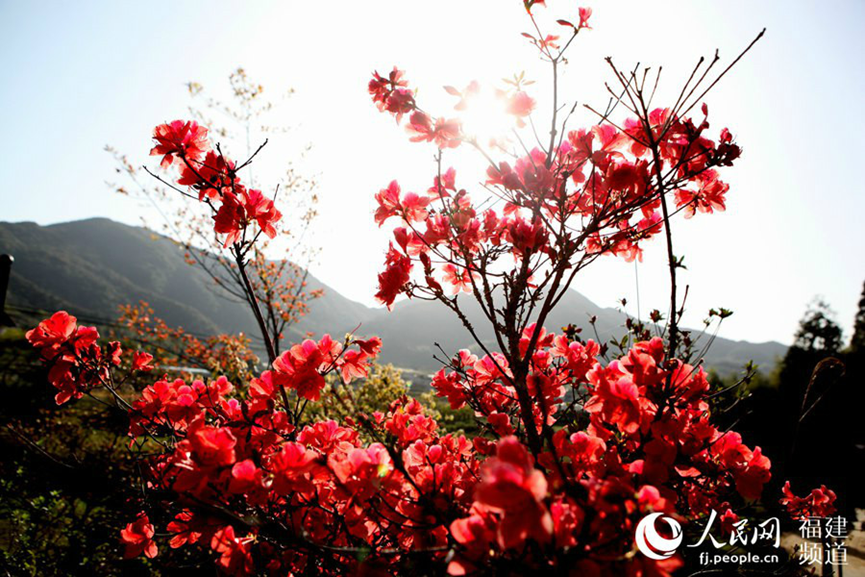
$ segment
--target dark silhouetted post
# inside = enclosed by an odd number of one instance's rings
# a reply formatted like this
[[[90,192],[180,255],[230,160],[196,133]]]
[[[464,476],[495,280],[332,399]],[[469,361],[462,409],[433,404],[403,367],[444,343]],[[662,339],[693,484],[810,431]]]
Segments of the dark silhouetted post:
[[[0,327],[12,327],[16,325],[5,310],[6,297],[11,273],[11,266],[15,259],[10,255],[4,254],[0,256]]]

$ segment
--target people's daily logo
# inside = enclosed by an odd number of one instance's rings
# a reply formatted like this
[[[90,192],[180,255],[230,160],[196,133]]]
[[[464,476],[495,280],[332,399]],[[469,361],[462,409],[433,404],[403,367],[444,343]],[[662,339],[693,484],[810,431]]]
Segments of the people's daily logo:
[[[676,520],[661,513],[652,513],[643,518],[637,525],[635,539],[639,551],[648,558],[656,560],[663,560],[671,557],[682,542],[683,536],[681,526]],[[659,518],[666,522],[673,536],[668,538],[659,534],[655,524]]]

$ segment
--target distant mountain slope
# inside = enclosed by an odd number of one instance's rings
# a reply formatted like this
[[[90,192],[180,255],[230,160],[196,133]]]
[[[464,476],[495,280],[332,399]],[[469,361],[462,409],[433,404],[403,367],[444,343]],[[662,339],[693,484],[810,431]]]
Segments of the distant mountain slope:
[[[442,311],[437,303],[426,301],[405,301],[397,304],[389,315],[371,320],[362,329],[363,334],[379,335],[385,344],[381,360],[427,372],[437,370],[441,365],[432,356],[443,356],[434,344],[438,343],[449,355],[461,348],[468,348],[476,353],[480,350],[455,315]],[[597,317],[596,328],[603,342],[608,342],[610,338],[624,334],[625,315],[614,309],[599,307],[575,291],[570,291],[549,316],[544,325],[551,331],[557,331],[570,323],[582,328],[581,337],[596,339],[589,320],[591,316]],[[765,371],[771,370],[778,358],[783,356],[787,347],[777,342],[753,343],[716,338],[706,356],[706,364],[724,375],[739,371],[750,358]],[[461,297],[461,306],[481,339],[488,348],[495,351],[494,336],[479,307],[473,299]],[[707,334],[699,340],[700,347],[709,339]],[[413,331],[412,327],[424,327]],[[697,338],[696,330],[691,337]]]
[[[115,318],[118,305],[146,300],[167,323],[198,333],[211,334],[219,331],[257,333],[253,317],[244,305],[222,298],[205,272],[186,264],[178,247],[168,239],[141,228],[128,226],[104,218],[43,226],[32,223],[0,223],[0,251],[15,256],[8,298],[10,305],[51,310],[62,308],[86,317]],[[391,313],[353,302],[309,275],[309,289],[325,289],[325,296],[311,304],[311,313],[294,327],[289,338],[294,341],[307,332],[340,335],[361,324],[360,333],[380,335],[385,343],[381,360],[426,373],[438,369],[436,342],[450,354],[461,348],[474,348],[470,337],[457,319],[435,303],[408,300],[397,304]],[[604,341],[623,332],[625,316],[617,310],[599,307],[575,291],[570,291],[544,323],[552,331],[570,323],[583,327],[583,336],[593,337],[587,318],[597,316],[597,330]],[[724,375],[740,368],[750,358],[768,371],[787,348],[776,342],[754,344],[718,338],[707,356],[707,363]],[[463,297],[464,307],[483,341],[492,344],[493,336],[474,301]]]
[[[106,219],[91,219],[42,227],[33,223],[0,223],[0,251],[12,254],[15,258],[9,290],[8,302],[13,305],[50,309],[62,307],[83,315],[100,318],[115,318],[119,305],[145,300],[170,324],[198,333],[211,334],[218,331],[255,333],[257,328],[247,306],[223,298],[210,278],[202,271],[185,263],[181,250],[168,239],[141,228],[129,226]],[[349,328],[383,313],[347,299],[310,275],[307,282],[310,290],[325,289],[325,297],[315,302],[315,314],[294,327],[295,339],[309,331],[320,332],[323,327]]]

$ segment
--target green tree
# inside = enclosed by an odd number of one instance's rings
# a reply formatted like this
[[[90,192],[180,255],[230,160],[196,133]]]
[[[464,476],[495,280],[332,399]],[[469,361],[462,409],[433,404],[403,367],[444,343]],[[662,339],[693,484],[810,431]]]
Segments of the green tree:
[[[354,381],[346,387],[334,374],[328,377],[328,383],[321,393],[321,398],[318,402],[310,403],[305,412],[308,421],[313,422],[329,419],[344,423],[347,418],[356,419],[359,414],[370,415],[377,411],[385,412],[391,403],[409,393],[410,383],[404,380],[400,371],[391,365],[373,364],[368,375],[364,380]]]
[[[861,355],[862,352],[865,352],[865,283],[863,283],[863,288],[858,305],[857,313],[854,322],[854,329],[850,344],[850,352],[855,355]]]
[[[788,357],[798,349],[810,353],[816,353],[821,356],[825,356],[837,353],[842,348],[842,331],[834,319],[834,313],[827,303],[818,297],[809,307],[806,313],[800,322],[799,328],[795,336],[795,343],[788,353]]]

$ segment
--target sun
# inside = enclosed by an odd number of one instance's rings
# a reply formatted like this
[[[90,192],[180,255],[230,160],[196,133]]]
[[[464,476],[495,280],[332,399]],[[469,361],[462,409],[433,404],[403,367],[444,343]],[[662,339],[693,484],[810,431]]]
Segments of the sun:
[[[507,112],[507,101],[495,92],[488,90],[479,90],[463,98],[459,117],[462,122],[462,128],[465,135],[479,143],[500,142],[508,139],[515,125],[515,118]]]

